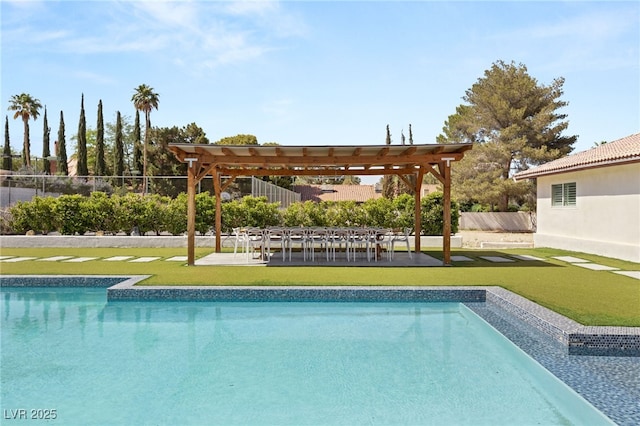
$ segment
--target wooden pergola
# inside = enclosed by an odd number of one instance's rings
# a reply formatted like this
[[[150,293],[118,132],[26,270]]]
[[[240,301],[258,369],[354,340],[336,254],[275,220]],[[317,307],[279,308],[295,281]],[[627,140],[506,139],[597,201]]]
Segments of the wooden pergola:
[[[184,144],[169,144],[169,148],[181,162],[187,163],[188,187],[188,206],[187,217],[188,265],[195,265],[195,221],[196,209],[195,200],[197,184],[207,176],[212,176],[216,203],[215,223],[216,241],[216,252],[221,252],[221,193],[239,176],[318,176],[371,175],[396,175],[413,191],[415,198],[415,252],[420,252],[421,214],[421,183],[425,174],[430,173],[442,183],[444,208],[443,215],[443,257],[445,266],[450,264],[451,204],[451,163],[462,159],[466,151],[472,148],[472,144],[373,145],[327,146],[279,146]]]

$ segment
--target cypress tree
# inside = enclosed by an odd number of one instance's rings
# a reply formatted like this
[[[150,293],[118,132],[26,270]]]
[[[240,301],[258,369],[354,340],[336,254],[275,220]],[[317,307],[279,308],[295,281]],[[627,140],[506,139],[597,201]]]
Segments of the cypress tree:
[[[114,157],[114,176],[124,176],[124,151],[123,140],[122,123],[120,111],[117,111],[116,124],[115,138]]]
[[[411,124],[409,124],[409,144],[412,145],[413,145],[413,137]]]
[[[98,106],[97,124],[96,145],[96,157],[94,174],[97,176],[105,176],[106,174],[105,152],[104,141],[104,132],[103,111],[103,107],[102,102],[100,99]]]
[[[81,108],[78,131],[77,139],[78,143],[77,154],[77,176],[89,176],[88,168],[86,138],[86,123],[84,107],[84,95],[82,94],[81,104]]]
[[[5,116],[5,133],[3,153],[3,169],[11,171],[12,169],[12,155],[10,145],[9,124],[8,120],[8,116]]]
[[[133,169],[141,173],[143,168],[143,158],[141,136],[140,117],[139,110],[136,109],[134,127],[134,136]]]
[[[390,199],[394,199],[397,195],[396,190],[397,185],[395,183],[395,175],[385,175],[382,179],[382,193],[384,197]],[[388,124],[386,127],[386,138],[385,142],[387,146],[391,144],[391,133]]]
[[[43,124],[43,150],[42,154],[43,160],[43,173],[49,174],[51,170],[49,157],[50,157],[50,129],[48,125],[47,110],[45,105],[44,111]]]
[[[58,170],[60,174],[67,176],[68,174],[67,154],[66,149],[65,131],[65,127],[63,115],[63,110],[60,113],[60,122],[58,131],[57,154],[59,165]]]

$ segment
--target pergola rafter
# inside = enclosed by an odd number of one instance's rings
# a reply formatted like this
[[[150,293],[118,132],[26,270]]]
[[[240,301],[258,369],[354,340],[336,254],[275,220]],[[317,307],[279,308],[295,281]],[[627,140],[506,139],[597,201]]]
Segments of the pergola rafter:
[[[208,175],[212,175],[216,202],[216,252],[221,252],[221,193],[239,176],[325,176],[348,175],[397,175],[415,194],[415,251],[420,252],[420,188],[425,173],[431,173],[443,184],[444,202],[443,252],[444,264],[450,264],[450,239],[451,227],[450,214],[451,162],[462,160],[466,151],[472,148],[472,144],[387,145],[344,146],[276,146],[181,144],[170,144],[169,148],[180,161],[188,164],[188,241],[188,265],[195,265],[195,195],[197,183]],[[415,182],[407,177],[414,176]],[[227,180],[223,183],[224,176]]]

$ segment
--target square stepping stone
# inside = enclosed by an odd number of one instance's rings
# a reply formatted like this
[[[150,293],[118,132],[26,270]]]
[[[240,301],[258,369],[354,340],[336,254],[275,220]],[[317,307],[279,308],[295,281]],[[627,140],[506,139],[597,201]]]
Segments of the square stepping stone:
[[[127,260],[133,258],[133,256],[113,256],[113,257],[102,259],[105,261],[122,261]]]
[[[187,256],[176,256],[166,259],[166,261],[170,261],[185,262],[189,259],[188,258]]]
[[[571,263],[585,263],[590,261],[583,259],[570,256],[558,256],[556,257],[552,257],[555,259],[566,262]]]
[[[499,256],[479,256],[482,258],[488,261],[496,263],[502,263],[515,262],[515,260]]]
[[[543,260],[545,259],[530,255],[511,255],[511,257],[513,257],[519,260],[528,261],[545,261]]]
[[[130,263],[144,263],[154,261],[160,259],[160,257],[141,257],[133,260],[129,260]]]
[[[37,257],[11,257],[13,258],[4,259],[0,260],[0,261],[5,262],[20,262],[30,260],[37,259]]]
[[[618,270],[618,268],[615,268],[607,266],[597,264],[593,263],[576,263],[575,266],[577,266],[585,268],[592,270],[603,271],[611,271]]]
[[[79,263],[88,261],[98,259],[97,257],[77,257],[70,259],[62,261],[64,262]]]
[[[36,261],[45,261],[54,262],[69,259],[73,257],[74,256],[54,256],[52,257],[51,257],[39,259]]]
[[[623,275],[632,278],[636,278],[634,279],[640,280],[640,271],[614,271],[615,274]]]
[[[454,255],[456,256],[451,256],[451,260],[457,262],[461,262],[474,261],[473,259],[466,256],[460,255]]]

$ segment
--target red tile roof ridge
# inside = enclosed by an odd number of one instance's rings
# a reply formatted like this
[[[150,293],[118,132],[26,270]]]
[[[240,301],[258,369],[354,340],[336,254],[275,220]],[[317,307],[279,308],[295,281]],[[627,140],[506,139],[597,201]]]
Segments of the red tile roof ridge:
[[[563,157],[524,171],[520,172],[515,175],[516,179],[526,179],[544,175],[554,174],[569,171],[615,164],[633,162],[640,162],[640,133],[638,133],[610,142],[601,144],[593,148]]]
[[[293,190],[301,194],[301,201],[313,201],[317,202],[322,201],[350,201],[363,202],[372,198],[380,198],[382,194],[375,192],[375,185],[294,185]]]

